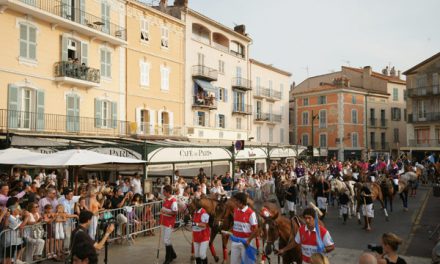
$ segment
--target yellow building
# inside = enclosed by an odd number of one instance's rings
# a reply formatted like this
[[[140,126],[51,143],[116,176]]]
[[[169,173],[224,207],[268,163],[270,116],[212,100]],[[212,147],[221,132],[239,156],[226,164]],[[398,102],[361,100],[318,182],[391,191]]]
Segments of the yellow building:
[[[123,1],[111,0],[96,1],[72,0],[0,0],[0,33],[2,37],[0,44],[0,127],[1,133],[33,133],[79,135],[126,135],[128,130],[125,120],[125,84],[125,50],[126,40],[125,19],[126,7]]]
[[[128,29],[127,38],[128,43],[127,50],[127,119],[130,123],[131,134],[136,134],[138,138],[178,137],[183,136],[184,106],[184,62],[185,58],[184,41],[184,35],[185,25],[181,20],[160,11],[153,7],[135,0],[128,0],[127,5],[127,13],[126,24]]]

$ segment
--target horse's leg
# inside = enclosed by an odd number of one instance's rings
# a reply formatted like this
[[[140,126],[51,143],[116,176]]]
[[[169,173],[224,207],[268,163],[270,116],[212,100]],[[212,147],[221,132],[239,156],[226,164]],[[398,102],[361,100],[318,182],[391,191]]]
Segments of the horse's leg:
[[[390,211],[393,212],[393,195],[391,195],[389,196],[390,204]]]
[[[228,259],[228,254],[227,245],[229,237],[230,236],[224,235],[222,235],[222,240],[223,256],[223,263],[227,263]]]
[[[383,199],[385,198],[378,196],[380,197],[378,197],[381,204],[382,208],[384,212],[386,221],[389,221],[389,218],[387,210],[384,204],[384,203]]]
[[[214,228],[210,231],[212,231],[210,235],[209,248],[212,255],[215,261],[218,262],[219,258],[216,253],[215,248],[213,243],[217,234],[217,232],[216,228]]]
[[[362,224],[361,220],[360,209],[360,205],[358,201],[357,200],[356,213],[358,221],[359,226],[360,225]]]

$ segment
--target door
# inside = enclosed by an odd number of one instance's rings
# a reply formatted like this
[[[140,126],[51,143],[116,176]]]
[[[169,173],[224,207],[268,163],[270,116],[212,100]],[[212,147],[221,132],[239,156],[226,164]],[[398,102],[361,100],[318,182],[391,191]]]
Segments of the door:
[[[19,128],[28,129],[32,128],[31,127],[32,119],[33,100],[32,91],[29,89],[24,88],[23,90],[22,88],[22,108],[20,114],[19,124]]]
[[[384,127],[385,125],[385,118],[386,114],[384,109],[381,109],[381,126]]]
[[[425,101],[423,100],[421,100],[417,102],[418,108],[418,120],[421,121],[425,121],[426,119],[426,112]]]
[[[69,132],[79,132],[80,127],[79,116],[79,100],[80,100],[79,96],[73,95],[69,96],[67,96],[67,124],[66,124],[68,133]]]
[[[256,104],[256,116],[257,120],[261,120],[262,118],[262,103],[261,101],[257,101]]]

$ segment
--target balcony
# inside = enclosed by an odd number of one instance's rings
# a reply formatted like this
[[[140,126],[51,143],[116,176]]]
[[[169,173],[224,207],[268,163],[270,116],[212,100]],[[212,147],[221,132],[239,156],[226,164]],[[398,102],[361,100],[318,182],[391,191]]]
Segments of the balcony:
[[[66,83],[88,88],[100,86],[100,70],[76,63],[64,61],[56,63],[54,67],[55,81],[57,82]]]
[[[269,121],[270,117],[269,113],[256,112],[254,115],[254,121],[257,122],[264,122]]]
[[[212,68],[207,67],[202,65],[194,65],[192,69],[192,74],[193,78],[196,78],[208,81],[208,82],[215,81],[218,79],[218,71]]]
[[[440,90],[439,85],[434,85],[430,86],[426,86],[414,88],[411,88],[407,89],[407,96],[410,97],[414,98],[415,97],[422,97],[439,96],[440,94]]]
[[[234,114],[238,114],[251,115],[252,113],[252,107],[251,105],[243,104],[233,104],[233,108],[232,113]]]
[[[108,21],[104,21],[101,17],[95,16],[84,11],[76,7],[65,4],[64,1],[56,0],[0,0],[0,9],[4,11],[4,10],[9,8],[18,12],[23,13],[50,23],[53,29],[58,26],[62,27],[75,32],[86,35],[94,39],[98,39],[118,46],[127,44],[126,39],[126,29]]]
[[[373,150],[389,150],[389,148],[390,144],[387,142],[370,142],[370,148]]]
[[[85,117],[38,113],[35,112],[19,111],[0,109],[0,130],[7,132],[15,131],[23,133],[61,134],[87,135],[104,136],[128,136],[130,131],[129,130],[129,122],[110,119],[101,119]]]
[[[380,120],[379,124],[381,128],[387,128],[388,124],[388,120],[386,119],[380,119]]]
[[[268,122],[271,123],[281,123],[282,121],[282,115],[278,114],[269,114],[269,118]]]
[[[409,146],[407,147],[440,147],[440,139],[413,139],[409,140]]]
[[[193,96],[193,103],[192,107],[195,108],[211,110],[213,110],[217,109],[217,101],[216,101],[214,96],[206,97]]]
[[[440,112],[431,112],[427,113],[423,113],[409,114],[408,117],[408,123],[417,123],[432,122],[436,122],[440,121]]]
[[[168,124],[160,125],[155,125],[151,123],[147,122],[139,122],[141,123],[136,124],[137,130],[137,135],[144,136],[171,136],[180,137],[184,136],[182,127],[176,127]]]
[[[252,89],[251,82],[250,80],[243,78],[240,77],[236,77],[232,79],[232,88],[244,91],[248,91]]]
[[[369,124],[368,122],[369,127],[374,128],[387,128],[388,124],[388,120],[386,119],[369,118]]]
[[[256,98],[265,98],[270,101],[274,101],[282,99],[281,98],[281,93],[280,91],[276,91],[272,89],[263,87],[258,87],[255,89],[254,96]]]

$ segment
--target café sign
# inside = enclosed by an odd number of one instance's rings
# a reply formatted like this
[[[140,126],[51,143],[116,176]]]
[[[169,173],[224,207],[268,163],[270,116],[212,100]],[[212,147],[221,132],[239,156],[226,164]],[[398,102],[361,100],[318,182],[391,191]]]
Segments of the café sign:
[[[203,148],[191,147],[187,148],[183,147],[178,148],[170,147],[168,148],[160,148],[155,150],[148,154],[147,162],[152,163],[176,163],[180,162],[203,161],[228,160],[232,158],[229,151],[223,148]]]

